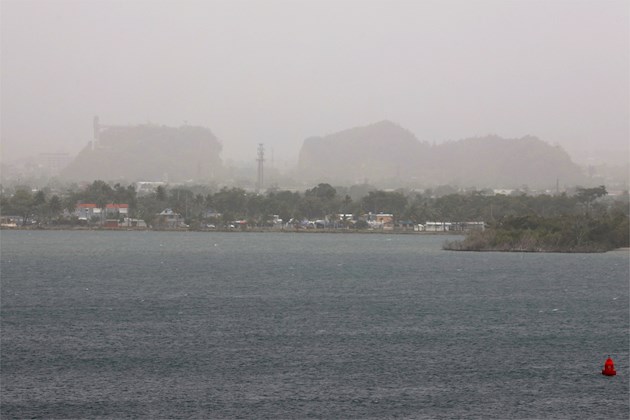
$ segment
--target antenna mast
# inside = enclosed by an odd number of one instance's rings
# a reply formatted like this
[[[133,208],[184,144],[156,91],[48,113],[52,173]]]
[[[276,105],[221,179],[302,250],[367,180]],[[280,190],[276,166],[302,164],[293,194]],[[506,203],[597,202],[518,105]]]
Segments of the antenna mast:
[[[257,192],[261,191],[263,189],[264,181],[264,145],[263,143],[259,143],[258,148],[258,156],[257,160],[258,164],[258,178],[256,188]]]

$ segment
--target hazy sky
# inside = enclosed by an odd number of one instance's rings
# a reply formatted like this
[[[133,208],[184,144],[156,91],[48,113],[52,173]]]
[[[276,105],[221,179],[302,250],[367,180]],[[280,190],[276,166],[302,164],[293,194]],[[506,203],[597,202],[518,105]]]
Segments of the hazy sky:
[[[257,143],[263,142],[277,160],[295,160],[304,138],[389,119],[409,129],[421,140],[439,142],[486,134],[516,137],[532,134],[570,150],[628,149],[630,112],[630,33],[630,1],[582,0],[356,1],[227,1],[1,0],[1,151],[3,160],[44,152],[66,151],[75,155],[92,137],[92,117],[97,114],[104,124],[139,124],[149,122],[173,126],[187,124],[208,126],[224,144],[223,158],[254,162]]]

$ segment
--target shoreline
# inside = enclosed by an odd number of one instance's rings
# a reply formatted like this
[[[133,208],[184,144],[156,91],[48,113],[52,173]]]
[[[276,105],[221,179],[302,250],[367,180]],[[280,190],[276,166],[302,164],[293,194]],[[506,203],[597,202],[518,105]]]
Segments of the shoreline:
[[[313,234],[329,233],[334,234],[391,234],[445,236],[462,236],[466,233],[460,232],[431,232],[407,230],[370,230],[334,229],[285,229],[263,228],[233,229],[201,229],[179,228],[162,228],[108,227],[64,226],[45,226],[8,227],[2,226],[0,231],[92,231],[145,232],[149,231],[154,232],[172,232],[229,233],[282,233]]]
[[[406,230],[361,230],[339,229],[285,229],[263,228],[237,229],[215,229],[163,228],[158,229],[152,228],[122,227],[115,228],[111,227],[61,226],[39,226],[13,227],[1,226],[0,231],[82,231],[153,232],[207,233],[270,233],[293,234],[352,234],[375,235],[411,235],[434,236],[465,236],[466,232],[433,232]],[[482,248],[477,249],[467,248],[454,249],[443,246],[441,250],[454,252],[491,253],[537,253],[560,254],[593,254],[620,251],[625,252],[630,252],[630,247],[623,247],[604,250],[600,249],[596,250],[579,249],[575,250],[528,249]]]
[[[501,253],[532,253],[565,254],[591,254],[604,253],[614,251],[630,251],[630,247],[611,248],[609,249],[604,247],[586,246],[570,248],[545,248],[541,247],[533,248],[503,247],[467,247],[463,246],[458,248],[457,243],[450,243],[448,242],[441,248],[446,251],[461,252],[483,252],[488,253],[492,252]]]

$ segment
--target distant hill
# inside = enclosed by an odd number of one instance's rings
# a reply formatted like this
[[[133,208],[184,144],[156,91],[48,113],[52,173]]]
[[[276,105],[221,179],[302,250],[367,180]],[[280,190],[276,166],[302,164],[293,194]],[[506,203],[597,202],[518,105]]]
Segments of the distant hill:
[[[135,181],[140,180],[154,180],[183,181],[192,179],[200,181],[213,179],[222,174],[223,166],[219,155],[222,147],[212,132],[205,127],[185,126],[177,128],[153,125],[139,125],[137,126],[120,126],[105,128],[100,134],[99,142],[93,149],[91,145],[86,146],[70,164],[61,173],[61,178],[78,181],[85,180],[90,181],[95,179]]]
[[[299,155],[298,171],[302,178],[335,181],[348,181],[356,183],[362,182],[367,179],[372,180],[379,180],[414,176],[419,162],[425,162],[424,156],[430,148],[427,144],[419,142],[413,133],[389,121],[382,121],[368,126],[349,129],[323,137],[313,137],[305,139]]]
[[[480,138],[472,138],[441,144],[433,148],[432,161],[428,177],[439,183],[496,187],[520,187],[524,185],[541,188],[553,187],[558,179],[560,183],[575,185],[584,181],[584,176],[579,166],[573,162],[566,151],[558,146],[553,146],[533,136],[514,139],[507,139],[496,136],[489,136]]]
[[[313,137],[305,140],[299,155],[298,171],[302,179],[311,182],[323,181],[349,183],[368,180],[372,183],[384,183],[400,185],[430,185],[449,184],[463,187],[518,188],[524,185],[533,188],[553,188],[557,180],[563,185],[575,185],[585,180],[583,173],[562,148],[551,145],[535,137],[529,136],[517,139],[506,139],[496,136],[460,140],[432,146],[420,141],[409,131],[391,122],[383,121],[372,125],[346,130],[323,137]]]

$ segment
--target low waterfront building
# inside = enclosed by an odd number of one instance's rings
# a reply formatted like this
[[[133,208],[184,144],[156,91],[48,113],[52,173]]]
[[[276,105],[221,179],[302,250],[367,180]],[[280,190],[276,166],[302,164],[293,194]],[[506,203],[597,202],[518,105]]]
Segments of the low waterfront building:
[[[94,217],[101,217],[101,209],[97,207],[96,203],[78,203],[75,208],[74,215],[81,221],[90,221]]]
[[[485,222],[481,221],[482,222],[435,222],[427,221],[424,225],[418,224],[414,230],[418,231],[433,232],[465,232],[475,230],[485,230]]]
[[[106,217],[127,217],[129,213],[129,204],[118,204],[112,203],[114,204],[107,204],[105,209]]]
[[[167,228],[171,228],[186,227],[184,222],[184,218],[178,213],[174,211],[170,208],[166,208],[161,212],[157,216],[156,227]]]

